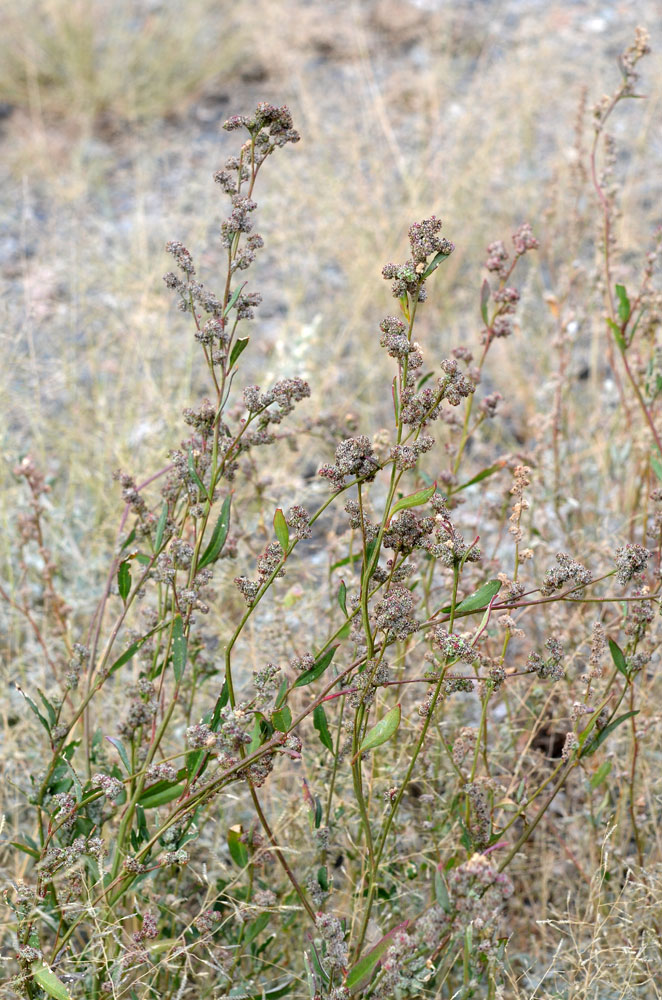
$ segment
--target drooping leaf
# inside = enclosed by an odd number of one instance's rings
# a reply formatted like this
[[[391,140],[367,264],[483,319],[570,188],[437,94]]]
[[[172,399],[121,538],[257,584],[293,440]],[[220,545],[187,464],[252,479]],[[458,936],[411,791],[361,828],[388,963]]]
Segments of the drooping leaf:
[[[466,613],[483,609],[489,604],[492,599],[499,591],[502,585],[501,581],[493,579],[488,581],[472,594],[459,603],[456,607],[456,613],[462,612]],[[452,611],[450,605],[442,609],[442,613],[448,614]]]
[[[326,714],[323,705],[319,704],[314,708],[313,715],[313,724],[318,733],[321,743],[333,754],[334,750],[331,736],[328,725]]]
[[[368,731],[361,744],[357,753],[353,759],[352,764],[361,753],[374,749],[388,741],[398,729],[401,719],[401,707],[399,703],[392,709]]]
[[[57,1000],[71,1000],[71,995],[63,983],[42,960],[34,962],[31,966],[31,972],[36,983],[50,996]]]
[[[273,523],[276,537],[284,553],[287,552],[289,545],[289,529],[285,517],[281,508],[277,508],[274,517]]]
[[[247,346],[250,338],[246,337],[247,338],[238,338],[232,348],[229,365],[232,368]]]
[[[615,288],[618,299],[618,313],[621,324],[626,324],[630,317],[631,311],[631,305],[624,285],[620,284],[616,284]]]
[[[224,501],[210,540],[201,557],[198,563],[198,570],[203,568],[217,559],[222,551],[224,545],[229,531],[231,507],[231,495],[228,495]]]
[[[652,455],[650,461],[651,466],[658,480],[662,481],[662,463],[657,455]]]
[[[629,676],[625,657],[622,651],[615,641],[609,639],[608,641],[609,647],[613,662],[617,669],[623,676],[627,677]]]
[[[304,686],[318,679],[326,670],[332,661],[336,651],[339,647],[336,645],[331,647],[318,657],[312,666],[301,674],[295,682],[294,687],[299,687]]]
[[[388,520],[390,521],[393,516],[401,510],[407,509],[425,504],[432,496],[436,489],[436,482],[431,487],[418,491],[397,501],[391,509]]]
[[[48,722],[44,716],[41,713],[36,704],[33,700],[19,685],[14,682],[14,686],[23,697],[31,710],[39,720],[49,736],[50,736],[50,727]]]
[[[174,620],[172,638],[172,653],[173,671],[177,684],[179,684],[184,673],[187,657],[187,639],[184,633],[183,621],[181,615],[177,614]]]
[[[125,602],[130,592],[131,586],[131,575],[128,561],[124,561],[119,565],[117,578],[119,594],[123,601]]]
[[[127,753],[120,739],[116,737],[106,737],[107,741],[111,743],[114,746],[118,753],[126,771],[129,776],[132,772]]]
[[[241,828],[233,827],[228,830],[227,841],[230,854],[234,862],[241,868],[245,868],[248,863],[249,857],[247,847],[240,838],[241,834]]]
[[[286,705],[281,708],[272,714],[272,723],[276,730],[286,734],[291,726],[292,720],[291,709]]]

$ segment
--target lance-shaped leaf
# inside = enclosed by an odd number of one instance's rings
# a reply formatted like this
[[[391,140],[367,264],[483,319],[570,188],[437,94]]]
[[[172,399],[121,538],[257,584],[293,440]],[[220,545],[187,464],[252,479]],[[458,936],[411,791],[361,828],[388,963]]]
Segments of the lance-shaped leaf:
[[[233,827],[228,830],[227,839],[229,851],[233,860],[240,868],[244,868],[248,863],[249,858],[248,851],[244,842],[240,839],[241,835],[241,827]]]
[[[365,988],[369,983],[375,970],[386,952],[392,946],[394,934],[408,926],[408,920],[393,928],[383,937],[349,970],[345,982],[346,988],[352,992]]]
[[[242,290],[245,286],[245,283],[236,288],[232,294],[223,312],[223,316],[225,319],[235,304]]]
[[[454,488],[454,492],[458,492],[471,486],[485,479],[504,468],[506,464],[506,460],[499,460],[498,462],[484,469],[469,480],[459,486]]]
[[[167,804],[175,799],[180,797],[184,791],[185,785],[165,781],[156,783],[145,791],[138,801],[141,807],[144,809],[156,808]]]
[[[423,278],[428,278],[436,269],[450,254],[447,252],[439,251],[434,257],[423,273]]]
[[[662,481],[662,463],[657,455],[652,455],[650,462],[652,468],[658,480]]]
[[[333,743],[329,729],[325,711],[322,705],[318,704],[313,711],[313,724],[319,735],[321,743],[333,754]]]
[[[486,278],[482,284],[480,298],[480,308],[481,316],[486,327],[489,327],[489,320],[487,307],[491,293],[491,288]]]
[[[230,523],[231,499],[231,495],[228,495],[224,501],[210,540],[201,557],[198,563],[198,569],[202,569],[207,565],[215,561],[219,556],[222,550],[228,535]]]
[[[616,284],[615,288],[618,299],[618,312],[621,323],[624,324],[629,320],[631,312],[631,305],[624,285],[620,284]]]
[[[57,1000],[71,1000],[71,995],[64,984],[43,961],[37,961],[32,964],[31,969],[32,974],[35,981],[47,994]]]
[[[159,552],[162,544],[168,513],[168,507],[166,501],[163,504],[156,531],[154,544],[155,552]]]
[[[599,733],[595,739],[585,744],[579,755],[581,757],[589,756],[596,752],[599,747],[615,729],[628,719],[640,713],[638,709],[623,714],[610,723],[603,729]]]
[[[317,679],[323,674],[330,664],[339,645],[331,647],[318,657],[312,667],[302,673],[295,682],[294,687],[298,687],[306,685]]]
[[[488,581],[472,594],[459,603],[456,607],[456,613],[462,612],[467,613],[485,608],[499,591],[502,585],[501,581],[494,579]],[[451,605],[441,609],[442,613],[447,614],[451,612]]]
[[[126,770],[129,775],[132,773],[127,753],[120,739],[115,737],[106,737],[107,741],[111,743],[115,747]]]
[[[610,651],[614,664],[621,674],[628,678],[628,671],[625,657],[619,646],[610,638],[608,641]]]
[[[281,508],[277,508],[274,517],[274,528],[277,539],[284,553],[287,552],[289,545],[289,529],[285,517]]]
[[[131,586],[131,575],[128,561],[123,561],[119,566],[117,579],[118,581],[118,588],[120,596],[125,603],[130,592]]]
[[[346,617],[349,617],[347,610],[346,601],[347,591],[345,581],[341,580],[339,589],[338,594],[338,602],[341,609]]]
[[[174,618],[172,641],[172,652],[173,670],[176,682],[179,684],[183,675],[187,658],[187,639],[184,633],[182,617],[178,614]]]
[[[357,753],[351,761],[352,765],[358,757],[363,753],[374,749],[388,741],[398,729],[401,719],[401,707],[399,703],[392,709],[378,722],[369,731],[364,738]]]
[[[198,488],[201,496],[205,499],[207,499],[207,491],[195,467],[192,449],[189,447],[188,456],[188,471],[191,477],[191,478]]]
[[[416,492],[408,496],[402,498],[395,503],[390,512],[388,520],[390,521],[393,516],[399,511],[424,504],[430,499],[435,492],[436,488],[436,481],[432,486]]]
[[[232,368],[249,343],[250,338],[238,338],[233,347],[231,352],[229,366]]]
[[[618,346],[621,351],[625,351],[626,347],[627,346],[622,332],[620,328],[611,318],[607,318],[607,323],[613,334]]]

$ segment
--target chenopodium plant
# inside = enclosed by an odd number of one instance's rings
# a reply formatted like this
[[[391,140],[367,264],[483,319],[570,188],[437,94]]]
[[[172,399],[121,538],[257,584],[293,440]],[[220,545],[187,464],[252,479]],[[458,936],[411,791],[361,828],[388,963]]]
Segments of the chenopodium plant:
[[[14,991],[29,997],[243,996],[382,997],[423,993],[494,997],[500,994],[506,935],[501,919],[514,886],[507,870],[568,780],[634,712],[618,713],[636,669],[612,640],[613,671],[605,680],[597,666],[607,641],[599,622],[592,631],[591,681],[567,731],[562,751],[546,773],[526,775],[517,735],[489,724],[504,689],[526,675],[539,686],[563,678],[563,648],[554,634],[523,661],[510,645],[521,633],[512,614],[534,609],[517,574],[530,553],[520,549],[530,469],[504,458],[462,483],[458,475],[469,440],[497,412],[497,392],[473,405],[490,346],[510,334],[519,294],[509,281],[520,259],[538,246],[528,224],[516,230],[511,253],[501,241],[490,245],[481,297],[482,347],[477,364],[467,346],[456,349],[435,374],[423,373],[423,352],[413,333],[431,279],[454,249],[434,216],[409,228],[410,258],[383,268],[399,309],[380,323],[380,343],[394,363],[392,430],[343,439],[320,473],[324,497],[312,514],[300,504],[268,510],[269,537],[253,571],[233,580],[246,606],[224,587],[220,604],[210,590],[214,576],[223,588],[225,559],[242,560],[254,542],[250,531],[235,528],[251,509],[250,453],[286,435],[280,424],[311,391],[300,378],[282,378],[266,391],[253,384],[235,393],[240,359],[250,340],[242,333],[261,297],[247,290],[244,276],[264,242],[253,230],[257,176],[273,151],[298,140],[288,109],[261,103],[252,117],[232,117],[224,126],[249,137],[215,177],[233,206],[220,231],[227,262],[224,288],[216,295],[198,281],[191,253],[178,241],[166,245],[178,268],[164,278],[191,319],[209,374],[213,396],[184,414],[190,433],[162,471],[139,484],[128,474],[119,475],[126,505],[116,557],[86,640],[73,643],[61,604],[57,627],[70,656],[64,672],[49,658],[61,693],[25,698],[47,733],[49,753],[28,794],[36,828],[13,845],[35,863],[7,893],[18,945]],[[329,569],[334,583],[331,609],[323,586],[306,631],[314,638],[280,667],[260,643],[261,615],[284,577],[335,503],[343,503],[350,550]],[[509,466],[514,474],[510,527],[514,569],[490,577],[483,569],[479,537],[464,537],[456,518],[462,491]],[[562,552],[540,588],[543,602],[581,598],[593,577],[583,565]],[[449,467],[432,479],[422,467],[434,457],[433,424],[457,436]],[[631,545],[621,559],[623,584],[646,567],[646,549]],[[32,490],[34,532],[40,539],[40,478],[28,461],[19,470]],[[119,723],[110,707],[120,688],[129,696]],[[148,499],[161,478],[161,499]]]

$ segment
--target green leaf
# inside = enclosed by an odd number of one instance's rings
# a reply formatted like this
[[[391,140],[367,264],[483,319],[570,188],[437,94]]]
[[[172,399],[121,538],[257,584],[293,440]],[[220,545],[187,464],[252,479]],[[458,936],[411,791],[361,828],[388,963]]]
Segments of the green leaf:
[[[245,844],[240,839],[241,833],[240,829],[234,828],[229,828],[227,836],[227,841],[230,854],[234,862],[242,869],[247,866],[249,859],[248,851]]]
[[[357,753],[351,762],[353,763],[360,754],[374,749],[388,741],[398,729],[401,719],[401,707],[399,703],[392,709],[378,722],[371,728],[364,738]]]
[[[591,788],[595,790],[608,776],[612,768],[612,760],[607,760],[602,763],[591,777],[590,782]]]
[[[631,306],[625,287],[621,284],[616,284],[615,288],[618,299],[618,312],[621,323],[623,325],[627,323],[631,314]]]
[[[207,565],[215,561],[221,553],[229,532],[231,505],[231,495],[228,495],[224,501],[210,540],[201,557],[198,563],[198,569],[202,569]]]
[[[36,688],[42,702],[46,710],[51,726],[55,726],[57,719],[57,714],[55,708],[47,698],[40,688]]]
[[[279,709],[283,704],[285,700],[288,690],[288,683],[286,678],[283,678],[279,688],[275,703],[275,709]]]
[[[130,775],[132,772],[127,753],[120,739],[115,737],[106,737],[107,741],[113,745],[117,751],[128,775]]]
[[[134,541],[136,537],[136,531],[134,527],[120,548],[120,551],[124,551],[124,549],[128,548]]]
[[[486,327],[489,326],[488,308],[487,308],[491,293],[491,288],[486,278],[482,283],[480,297],[480,310],[481,316]]]
[[[184,633],[183,622],[181,615],[177,614],[174,619],[172,639],[172,654],[173,670],[176,682],[179,684],[184,673],[187,657],[187,639]]]
[[[339,647],[336,645],[331,647],[318,657],[312,667],[300,674],[295,683],[294,687],[304,686],[318,679],[326,670],[332,661],[336,651]]]
[[[614,337],[621,351],[625,351],[626,347],[627,346],[622,332],[620,328],[611,318],[607,318],[607,323],[614,335]]]
[[[404,921],[390,931],[382,938],[349,970],[345,982],[345,987],[351,991],[363,989],[369,984],[373,974],[381,959],[392,944],[393,936],[400,930],[404,929],[409,921]]]
[[[11,841],[10,844],[17,849],[22,852],[32,857],[36,860],[39,860],[41,856],[40,851],[35,848],[23,843],[19,841]]]
[[[627,678],[629,675],[625,657],[621,649],[611,638],[608,642],[612,659],[618,671]]]
[[[252,922],[248,925],[244,937],[244,941],[249,944],[266,926],[271,918],[271,914],[267,911],[262,913]]]
[[[423,273],[423,278],[427,279],[436,269],[450,254],[446,252],[439,251],[434,257]]]
[[[16,689],[23,697],[31,710],[39,720],[49,736],[50,736],[50,726],[46,719],[39,710],[36,704],[31,697],[27,695],[25,691],[19,685],[14,682],[14,685]]]
[[[273,519],[274,528],[277,539],[284,553],[287,553],[289,545],[289,529],[285,517],[281,508],[277,508]]]
[[[453,492],[458,492],[471,486],[485,479],[504,468],[506,462],[500,461],[483,470],[466,482],[457,487],[454,488]]]
[[[318,868],[317,875],[317,881],[324,892],[328,891],[329,885],[328,876],[328,872],[326,866],[322,866]]]
[[[441,906],[445,913],[450,913],[452,909],[446,883],[438,867],[435,871],[434,881],[436,902]]]
[[[276,711],[272,714],[272,723],[276,730],[286,734],[291,726],[292,718],[291,712],[287,704],[280,709]]]
[[[456,607],[456,613],[462,612],[467,613],[485,608],[499,591],[502,585],[501,581],[493,579],[488,581],[472,594],[459,603]],[[443,614],[451,613],[451,605],[441,609]]]
[[[242,992],[241,996],[243,1000],[277,1000],[291,991],[294,980],[291,979],[284,982],[279,983],[270,988],[263,988],[259,993],[253,994]]]
[[[233,346],[230,357],[230,368],[232,368],[249,343],[250,338],[238,338]]]
[[[318,733],[321,743],[333,754],[334,750],[331,735],[328,726],[326,714],[323,705],[319,704],[314,708],[313,715],[313,724]]]
[[[436,482],[431,487],[418,491],[408,496],[402,498],[395,503],[390,512],[387,523],[395,514],[401,510],[425,504],[432,496],[435,492],[436,488]]]
[[[147,789],[139,798],[138,802],[143,809],[157,808],[168,803],[181,796],[185,788],[184,784],[164,781],[155,783],[155,785]]]
[[[346,617],[349,617],[347,610],[346,601],[347,590],[344,580],[341,580],[339,589],[338,594],[338,602],[341,609]]]
[[[604,729],[600,731],[597,737],[589,743],[588,742],[578,756],[583,757],[592,755],[614,730],[629,718],[639,714],[639,710],[635,710],[625,713],[607,725]]]
[[[123,561],[119,567],[117,576],[119,595],[125,603],[130,592],[131,586],[131,575],[128,561]]]
[[[361,553],[356,553],[349,556],[343,558],[339,560],[330,566],[329,571],[331,573],[337,569],[353,563],[358,561],[363,558]]]
[[[650,461],[651,466],[658,480],[662,482],[662,463],[656,455],[652,455]]]
[[[71,1000],[71,995],[65,986],[62,982],[43,961],[36,961],[31,966],[31,973],[36,983],[50,996],[57,1000]]]
[[[206,500],[208,496],[205,486],[200,478],[194,463],[192,448],[189,447],[188,456],[188,471],[193,481],[197,486],[201,496]]]
[[[154,545],[155,552],[159,553],[163,540],[168,512],[168,504],[164,501],[157,526]]]
[[[227,317],[227,316],[235,304],[245,285],[245,283],[236,288],[227,303],[225,308],[223,312],[223,318]]]

